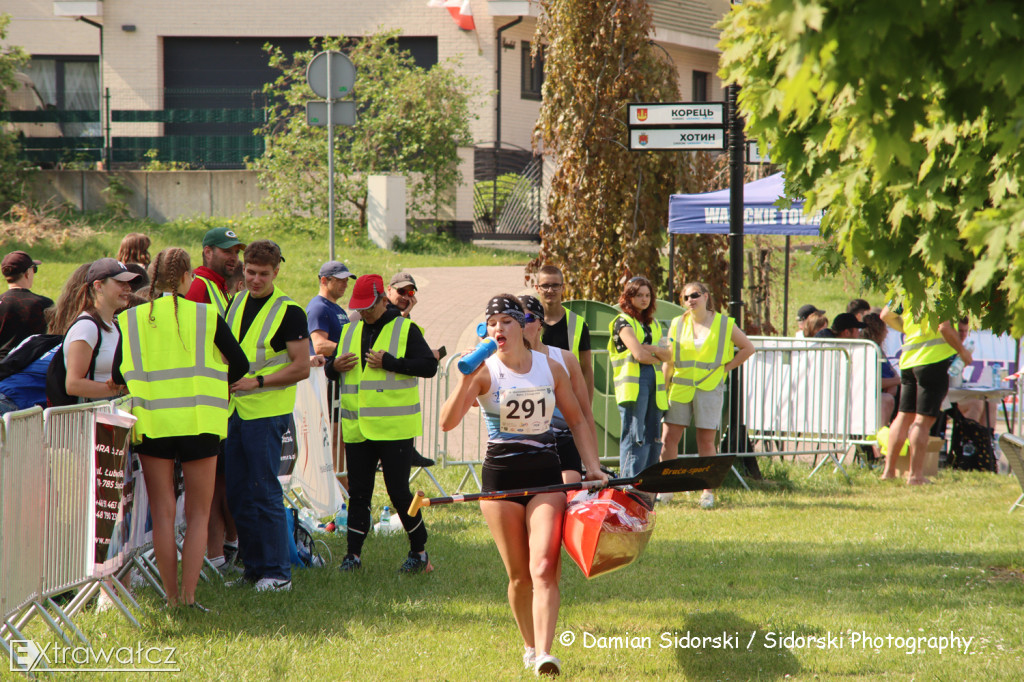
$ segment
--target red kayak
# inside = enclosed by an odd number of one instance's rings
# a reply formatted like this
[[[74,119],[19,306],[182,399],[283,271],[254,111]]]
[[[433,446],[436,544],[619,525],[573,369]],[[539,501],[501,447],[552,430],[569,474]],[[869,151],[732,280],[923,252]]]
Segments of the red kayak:
[[[650,538],[655,525],[655,512],[643,497],[635,493],[613,488],[605,488],[598,491],[576,491],[568,493],[568,506],[564,517],[563,542],[565,549],[588,579],[619,569],[630,564],[642,553]]]

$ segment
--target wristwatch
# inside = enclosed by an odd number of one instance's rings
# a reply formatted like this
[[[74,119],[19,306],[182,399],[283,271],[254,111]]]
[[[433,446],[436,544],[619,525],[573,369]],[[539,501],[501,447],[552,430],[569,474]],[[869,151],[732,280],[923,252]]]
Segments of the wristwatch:
[[[258,385],[259,389],[264,387],[264,376],[259,374],[256,378]]]

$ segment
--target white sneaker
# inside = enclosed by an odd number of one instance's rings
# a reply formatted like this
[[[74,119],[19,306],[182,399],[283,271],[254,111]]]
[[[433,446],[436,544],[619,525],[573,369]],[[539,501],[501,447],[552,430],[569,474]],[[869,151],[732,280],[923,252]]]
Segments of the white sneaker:
[[[554,676],[560,675],[560,671],[561,663],[559,659],[549,654],[541,654],[536,658],[534,671],[537,676],[543,675]]]
[[[535,666],[536,656],[536,652],[534,648],[524,647],[523,662],[525,670],[532,670]]]
[[[706,491],[701,495],[699,502],[699,507],[703,509],[710,509],[714,507],[715,499],[713,493]]]
[[[255,590],[258,592],[268,592],[266,591],[283,592],[290,591],[292,584],[292,580],[284,580],[269,578],[262,578],[255,583]]]

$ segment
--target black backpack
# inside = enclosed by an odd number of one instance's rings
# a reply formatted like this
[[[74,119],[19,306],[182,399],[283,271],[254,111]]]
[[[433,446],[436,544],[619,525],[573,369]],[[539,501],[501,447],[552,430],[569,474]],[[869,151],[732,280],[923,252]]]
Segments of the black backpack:
[[[47,370],[46,383],[45,389],[48,405],[52,407],[71,405],[79,403],[79,397],[69,395],[66,390],[66,380],[67,374],[63,344],[61,341],[61,346],[54,355]],[[81,321],[87,320],[97,327],[97,343],[93,350],[88,373],[88,379],[93,380],[95,373],[95,365],[102,341],[102,334],[98,322],[90,316],[78,317],[68,329],[68,331]]]
[[[993,446],[993,431],[976,421],[963,416],[957,408],[949,411],[952,416],[953,423],[951,437],[951,443],[952,465],[955,469],[988,471],[993,473],[997,471],[997,462]]]

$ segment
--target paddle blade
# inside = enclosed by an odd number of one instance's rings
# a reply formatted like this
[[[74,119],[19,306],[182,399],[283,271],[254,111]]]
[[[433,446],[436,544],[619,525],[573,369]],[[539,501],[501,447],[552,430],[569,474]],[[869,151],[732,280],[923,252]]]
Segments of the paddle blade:
[[[734,453],[707,457],[683,457],[653,465],[638,474],[633,485],[638,490],[653,493],[695,491],[719,487],[730,469],[735,458]]]

